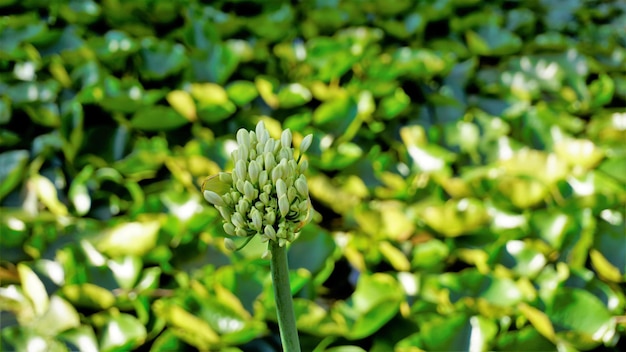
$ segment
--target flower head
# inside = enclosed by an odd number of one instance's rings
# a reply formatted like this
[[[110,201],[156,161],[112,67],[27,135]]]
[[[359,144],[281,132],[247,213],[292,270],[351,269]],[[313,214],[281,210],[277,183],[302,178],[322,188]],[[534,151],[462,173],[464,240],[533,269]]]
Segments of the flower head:
[[[271,138],[263,123],[259,122],[253,132],[241,128],[236,135],[238,149],[232,152],[231,156],[234,166],[232,173],[220,173],[206,179],[202,187],[205,199],[217,208],[223,219],[225,232],[229,235],[251,239],[255,235],[260,235],[263,242],[276,241],[281,247],[295,239],[303,225],[309,222],[312,214],[308,188],[304,174],[307,166],[306,161],[300,162],[302,155],[311,144],[312,136],[308,135],[302,141],[298,158],[294,160],[294,150],[292,146],[292,132],[288,129],[283,131],[279,140]],[[228,249],[237,249],[232,239],[228,238],[226,244]]]

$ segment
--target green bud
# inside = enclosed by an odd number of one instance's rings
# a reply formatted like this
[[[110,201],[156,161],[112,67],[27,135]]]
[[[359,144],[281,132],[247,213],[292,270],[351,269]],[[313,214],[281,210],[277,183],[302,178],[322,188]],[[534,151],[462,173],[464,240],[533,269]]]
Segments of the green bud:
[[[259,195],[260,202],[261,201],[263,204],[268,205],[269,205],[270,201],[270,198],[269,193],[264,192]]]
[[[306,160],[302,160],[299,166],[300,172],[301,174],[305,173],[308,168],[308,161]]]
[[[278,202],[279,208],[281,215],[283,218],[288,214],[290,205],[286,195],[282,195],[284,196],[279,197]]]
[[[256,208],[252,208],[250,212],[250,217],[253,225],[252,228],[258,231],[262,231],[262,224],[263,218],[261,214]]]
[[[252,183],[256,183],[258,180],[259,175],[261,171],[261,169],[257,162],[255,160],[251,160],[249,164],[248,169],[248,173],[249,179]]]
[[[246,224],[243,218],[241,213],[237,212],[232,215],[231,220],[234,226],[238,228],[242,228],[245,227]]]
[[[276,220],[276,214],[274,210],[272,209],[267,209],[266,207],[266,212],[264,217],[266,224],[270,225],[274,225],[274,224]]]
[[[261,144],[265,144],[268,139],[270,138],[268,132],[265,127],[263,122],[261,120],[256,126],[256,133],[258,141]]]
[[[228,184],[232,184],[233,182],[232,175],[229,173],[224,172],[220,172],[218,175],[218,179],[222,182]]]
[[[252,201],[256,199],[258,195],[258,190],[256,190],[250,181],[246,180],[244,183],[244,195],[247,200]]]
[[[204,193],[204,197],[207,201],[215,206],[226,206],[221,196],[214,192],[213,191],[205,190]]]
[[[240,145],[238,148],[237,153],[238,159],[241,160],[247,160],[249,155],[249,147],[245,145]]]
[[[283,148],[291,148],[292,138],[292,134],[290,130],[291,129],[287,129],[283,131],[281,135],[281,143]]]
[[[243,214],[247,214],[249,211],[251,207],[251,203],[247,200],[245,198],[241,198],[235,207],[235,209],[238,213]]]
[[[227,249],[231,251],[236,251],[237,249],[237,247],[235,243],[232,239],[228,238],[225,238],[224,240],[224,244]]]
[[[305,198],[308,198],[309,193],[307,184],[306,179],[304,175],[300,175],[295,181],[294,183],[295,187],[300,195],[301,196]]]
[[[244,145],[248,147],[250,147],[250,134],[247,130],[242,128],[243,129],[239,129],[236,135],[237,142],[240,147]]]
[[[216,206],[222,218],[225,219],[230,218],[232,215],[232,210],[230,207],[222,206]]]
[[[313,136],[314,135],[310,134],[306,136],[305,136],[302,141],[300,145],[300,154],[302,154],[306,152],[308,150],[312,143]]]
[[[223,224],[223,228],[225,232],[229,235],[234,236],[235,234],[235,228],[233,224],[229,222],[227,222]]]
[[[263,153],[265,154],[269,153],[273,153],[273,151],[276,143],[272,138],[265,143]]]
[[[237,177],[237,179],[244,180],[246,179],[246,169],[247,169],[245,161],[240,159],[241,160],[237,160],[235,167],[235,171],[234,173]]]
[[[279,198],[285,195],[286,195],[287,189],[287,187],[285,181],[281,179],[277,179],[276,182],[276,189],[277,195]]]
[[[287,195],[289,202],[292,203],[296,197],[297,196],[297,192],[295,186],[294,188],[293,186],[288,188]]]
[[[283,176],[282,168],[278,166],[274,168],[271,173],[272,183],[276,184],[279,179]]]
[[[237,190],[240,194],[244,194],[245,192],[245,187],[244,189],[245,184],[244,179],[238,179],[235,184]]]
[[[258,182],[259,180],[259,185],[262,187],[266,185],[267,184],[269,180],[268,173],[266,170],[264,170],[260,172]]]
[[[275,158],[273,154],[269,153],[264,153],[264,158],[265,170],[267,170],[267,172],[271,172],[275,168],[276,164]]]
[[[273,226],[267,225],[266,225],[264,229],[264,234],[270,239],[275,241],[276,239],[276,232]]]
[[[241,237],[248,237],[248,233],[242,228],[236,228],[235,233],[236,236]]]

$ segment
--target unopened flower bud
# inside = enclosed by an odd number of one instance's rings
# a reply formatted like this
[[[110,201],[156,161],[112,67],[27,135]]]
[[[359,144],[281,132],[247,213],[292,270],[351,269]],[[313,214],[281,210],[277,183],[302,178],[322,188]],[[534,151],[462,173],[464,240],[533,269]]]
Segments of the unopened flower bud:
[[[235,167],[235,175],[236,173],[238,179],[243,180],[245,180],[247,175],[246,176],[246,172],[247,166],[246,168],[246,163],[244,160],[240,159],[241,160],[237,160]]]
[[[289,202],[286,195],[282,195],[284,196],[279,197],[278,202],[280,212],[282,217],[288,216],[287,215],[289,211]]]
[[[215,206],[226,206],[221,196],[214,192],[213,191],[205,190],[204,193],[204,198],[209,202]]]
[[[302,154],[306,152],[311,145],[312,143],[313,136],[314,135],[310,134],[306,136],[305,136],[302,141],[300,145],[300,154]]]
[[[226,248],[227,249],[231,251],[236,251],[237,249],[237,247],[235,243],[232,239],[228,238],[225,238],[224,240],[224,244]]]
[[[264,170],[260,172],[258,180],[259,182],[259,186],[262,187],[266,185],[269,180],[268,173],[266,170]]]
[[[252,208],[250,212],[250,215],[253,226],[253,229],[260,231],[262,230],[262,223],[263,219],[261,214],[256,208]]]
[[[237,212],[232,215],[231,220],[234,226],[238,228],[241,228],[245,226],[246,225],[244,220],[242,216],[239,212]]]
[[[228,184],[232,184],[233,182],[232,175],[229,173],[224,172],[220,172],[218,175],[218,179],[222,182]]]
[[[247,200],[252,201],[256,199],[258,195],[258,191],[256,190],[250,181],[246,180],[244,183],[244,195]]]
[[[227,222],[223,224],[223,228],[225,232],[229,235],[234,236],[235,234],[235,228],[233,224],[229,222]]]
[[[249,165],[248,168],[248,173],[249,179],[252,183],[256,183],[260,174],[261,170],[260,166],[258,164],[255,160],[251,160]]]
[[[250,135],[248,131],[243,129],[241,129],[237,132],[236,136],[237,142],[240,147],[244,145],[248,147],[250,147]]]
[[[282,148],[287,149],[287,148],[291,148],[292,136],[290,129],[287,129],[283,131],[281,135],[281,140]]]
[[[285,181],[281,179],[277,179],[276,184],[276,189],[277,195],[279,198],[280,200],[280,197],[286,195],[287,189],[287,187]]]
[[[305,176],[301,175],[295,180],[294,184],[299,194],[303,197],[308,197],[309,191],[308,192],[308,187]]]
[[[274,226],[266,225],[264,229],[264,234],[270,239],[275,241],[276,239],[276,230],[272,227]]]

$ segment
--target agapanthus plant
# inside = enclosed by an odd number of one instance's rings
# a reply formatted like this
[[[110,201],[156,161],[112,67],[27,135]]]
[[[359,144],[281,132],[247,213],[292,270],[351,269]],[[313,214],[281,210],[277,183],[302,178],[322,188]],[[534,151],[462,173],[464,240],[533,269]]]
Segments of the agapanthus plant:
[[[285,351],[300,351],[291,296],[285,246],[296,238],[303,226],[310,221],[312,213],[307,183],[304,173],[308,166],[307,160],[302,160],[302,156],[312,143],[312,135],[307,135],[300,145],[298,158],[294,159],[294,149],[292,145],[292,133],[288,128],[282,132],[280,140],[272,139],[263,123],[259,121],[254,132],[241,128],[236,135],[238,148],[230,154],[234,167],[231,173],[222,172],[208,178],[203,184],[202,188],[205,199],[217,208],[223,219],[223,227],[226,235],[247,239],[238,248],[232,238],[225,238],[225,246],[232,250],[242,249],[255,235],[260,236],[261,241],[269,243],[264,257],[271,258],[271,271],[276,299],[279,326]]]

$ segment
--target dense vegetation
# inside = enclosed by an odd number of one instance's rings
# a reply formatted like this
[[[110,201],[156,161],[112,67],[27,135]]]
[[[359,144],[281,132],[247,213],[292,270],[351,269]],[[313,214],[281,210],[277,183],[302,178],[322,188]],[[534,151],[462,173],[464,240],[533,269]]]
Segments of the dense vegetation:
[[[231,168],[228,157],[238,128],[252,128],[261,118],[274,137],[290,127],[296,146],[305,134],[314,134],[307,178],[316,215],[288,251],[298,326],[305,351],[626,350],[626,2],[573,0],[491,1],[465,0],[246,1],[150,0],[0,0],[0,350],[59,351],[187,350],[268,351],[280,350],[267,260],[260,259],[265,247],[255,241],[236,254],[224,249],[220,215],[202,197],[199,186],[205,177]]]

